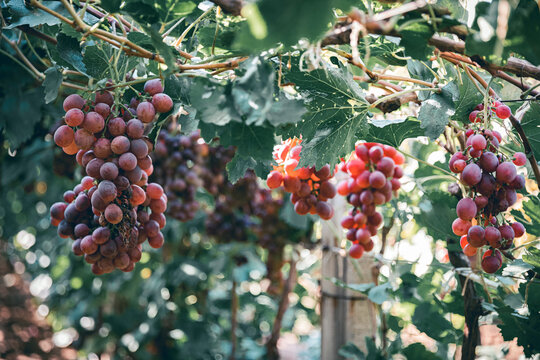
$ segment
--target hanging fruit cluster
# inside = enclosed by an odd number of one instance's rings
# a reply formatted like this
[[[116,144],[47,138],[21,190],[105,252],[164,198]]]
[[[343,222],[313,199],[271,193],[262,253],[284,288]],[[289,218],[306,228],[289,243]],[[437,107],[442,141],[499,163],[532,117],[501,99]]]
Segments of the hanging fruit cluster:
[[[165,226],[165,211],[167,207],[167,197],[158,183],[148,183],[148,177],[153,171],[152,160],[149,155],[154,146],[145,135],[146,127],[154,120],[156,113],[166,113],[172,109],[173,103],[170,97],[163,93],[162,82],[158,79],[145,82],[143,102],[133,98],[129,106],[116,103],[113,93],[106,91],[97,91],[93,102],[88,102],[77,94],[70,95],[64,100],[65,123],[56,130],[53,141],[69,154],[76,154],[76,160],[84,168],[87,175],[75,189],[64,194],[64,203],[56,203],[51,208],[52,225],[58,225],[58,234],[64,238],[70,237],[74,240],[73,251],[76,255],[84,255],[86,261],[92,265],[92,271],[96,274],[108,273],[116,269],[130,272],[141,258],[142,244],[146,239],[152,248],[160,248],[165,240],[160,230]]]
[[[341,163],[338,167],[349,175],[348,179],[341,181],[338,185],[338,193],[347,198],[347,202],[353,206],[347,215],[342,219],[341,224],[346,231],[346,238],[354,243],[349,250],[350,256],[357,259],[362,257],[364,251],[370,252],[375,246],[371,237],[376,235],[379,227],[383,222],[383,215],[376,210],[376,206],[384,204],[390,201],[393,195],[401,186],[399,179],[404,175],[401,166],[405,160],[402,154],[391,146],[377,143],[358,143],[348,160]]]
[[[314,214],[318,214],[322,219],[327,220],[333,217],[334,211],[332,207],[327,201],[336,195],[336,190],[334,186],[330,181],[333,176],[330,166],[326,165],[317,171],[314,167],[297,167],[300,161],[301,145],[301,139],[295,138],[290,138],[275,146],[273,156],[277,164],[272,172],[268,173],[267,184],[270,189],[275,189],[281,186],[288,192],[292,194],[291,199],[294,205],[294,209],[299,215]]]
[[[498,131],[487,128],[483,124],[489,124],[493,115],[503,119],[508,118],[511,113],[509,108],[498,101],[491,101],[488,109],[484,109],[483,104],[478,105],[469,117],[472,125],[466,132],[466,148],[454,154],[450,159],[449,167],[452,172],[460,174],[460,178],[467,191],[464,198],[459,201],[456,210],[458,218],[454,220],[452,227],[453,233],[461,237],[460,243],[465,254],[469,256],[475,255],[478,249],[486,246],[490,248],[484,253],[481,265],[484,271],[488,273],[495,273],[502,265],[502,257],[499,250],[507,250],[512,246],[514,238],[522,236],[525,232],[525,228],[521,223],[508,221],[504,214],[517,200],[517,191],[525,187],[525,178],[518,174],[516,166],[523,166],[526,162],[526,155],[518,151],[510,157],[501,151],[500,146],[503,139]]]

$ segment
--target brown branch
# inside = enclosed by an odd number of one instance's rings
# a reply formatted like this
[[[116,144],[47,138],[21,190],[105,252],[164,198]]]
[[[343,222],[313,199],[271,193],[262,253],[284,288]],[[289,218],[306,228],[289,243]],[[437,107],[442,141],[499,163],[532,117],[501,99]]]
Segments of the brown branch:
[[[277,347],[277,343],[279,339],[282,323],[283,317],[289,305],[289,294],[292,290],[296,281],[296,261],[293,259],[291,259],[290,264],[289,276],[283,290],[278,309],[274,322],[271,335],[269,339],[266,344],[267,352],[267,358],[271,360],[275,360],[279,359],[279,353]]]
[[[522,141],[524,147],[525,153],[528,159],[534,174],[538,186],[540,186],[540,170],[538,164],[531,146],[529,141],[521,125],[520,120],[516,119],[514,115],[511,115],[509,119],[511,120],[512,125],[518,133],[519,136]]]
[[[36,30],[32,28],[28,25],[20,25],[22,26],[17,26],[18,29],[27,34],[41,39],[45,41],[55,45],[57,44],[57,40],[54,38],[48,35]]]
[[[376,105],[375,107],[380,110],[384,113],[389,113],[397,110],[403,105],[412,102],[418,102],[418,96],[414,93],[408,93],[401,96],[396,97],[388,99]],[[379,99],[376,96],[372,94],[367,94],[366,99],[371,105]]]

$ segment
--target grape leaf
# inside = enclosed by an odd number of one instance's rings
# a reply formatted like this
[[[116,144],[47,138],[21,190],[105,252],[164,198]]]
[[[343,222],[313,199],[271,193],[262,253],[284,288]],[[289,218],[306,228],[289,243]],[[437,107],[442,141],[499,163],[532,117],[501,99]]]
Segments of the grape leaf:
[[[83,57],[79,43],[77,39],[69,36],[62,33],[58,33],[57,38],[57,50],[61,58],[69,64],[75,69],[84,74],[86,74],[86,66],[83,61]]]
[[[466,39],[466,53],[472,55],[483,55],[489,62],[500,63],[515,51],[533,64],[538,64],[540,61],[540,46],[538,42],[530,40],[540,38],[540,10],[535,0],[521,0],[515,5],[510,5],[510,13],[508,21],[506,37],[498,47],[499,40],[495,29],[498,29],[499,15],[499,0],[495,0],[489,3],[485,2],[479,2],[476,7],[476,16],[469,34]]]
[[[474,109],[476,105],[482,102],[483,96],[469,78],[469,77],[462,73],[461,82],[457,81],[457,84],[459,92],[459,96],[455,102],[455,113],[451,117],[451,119],[468,123],[469,122],[468,117],[469,113]]]
[[[419,112],[418,117],[421,123],[421,127],[425,130],[425,135],[434,140],[443,132],[448,122],[449,117],[453,115],[455,111],[454,104],[454,100],[458,98],[457,92],[458,92],[456,84],[452,82],[443,87],[440,94],[436,93],[431,94],[428,99],[423,102]]]
[[[527,249],[527,253],[523,256],[523,261],[535,267],[535,268],[540,269],[540,249],[534,248],[535,247],[531,247]]]
[[[46,76],[44,80],[42,85],[45,89],[45,103],[49,103],[57,98],[59,88],[62,82],[63,78],[62,73],[60,72],[58,67],[54,66],[47,69],[44,73]]]
[[[305,98],[307,110],[302,121],[293,126],[289,126],[285,131],[287,136],[302,136],[303,140],[300,166],[313,165],[319,168],[328,163],[332,166],[336,164],[340,157],[344,156],[353,150],[355,142],[369,131],[369,126],[367,122],[368,110],[368,104],[365,100],[360,87],[353,79],[350,73],[341,68],[331,68],[319,69],[308,72],[301,71],[296,67],[286,75],[287,80],[293,82],[299,91]]]
[[[333,18],[332,7],[344,5],[344,10],[348,10],[349,4],[340,3],[334,0],[313,0],[309,1],[297,0],[263,0],[245,7],[243,14],[248,20],[238,32],[238,36],[235,42],[235,47],[251,51],[272,47],[279,43],[283,44],[288,47],[295,44],[302,38],[314,40],[323,35]],[[362,5],[358,2],[354,2],[357,7]]]
[[[137,60],[133,57],[126,56],[125,53],[116,51],[109,46],[104,44],[99,44],[92,46],[87,46],[84,52],[83,61],[86,67],[88,75],[96,79],[102,79],[112,77],[110,63],[113,59],[117,59],[115,65],[116,71],[120,73],[121,75],[134,67]]]
[[[365,360],[366,358],[365,354],[353,343],[352,342],[348,342],[340,348],[338,352],[339,355],[343,357],[348,359],[359,360]]]
[[[525,300],[527,297],[528,314],[522,314],[518,312],[498,299],[495,300],[496,310],[500,320],[497,324],[501,331],[503,338],[507,341],[511,341],[516,338],[518,345],[523,346],[524,352],[528,358],[540,351],[540,346],[538,340],[540,336],[540,284],[533,282],[528,282],[520,284],[519,292]]]
[[[426,59],[432,52],[432,47],[427,44],[428,40],[433,36],[434,31],[432,26],[425,23],[414,22],[401,30],[400,31],[402,35],[400,45],[405,48],[405,54],[415,59]],[[403,21],[410,21],[407,17]]]
[[[420,343],[413,343],[402,350],[403,353],[408,360],[424,359],[427,360],[439,360],[442,359],[434,353],[428,351],[424,345]]]
[[[531,102],[529,110],[525,113],[521,121],[522,127],[529,141],[537,161],[540,159],[540,128],[539,124],[540,114],[540,103],[536,102]]]
[[[424,302],[416,307],[412,320],[413,324],[422,332],[429,332],[431,338],[444,343],[453,342],[457,340],[456,336],[458,332],[452,325],[452,323],[446,319],[440,306],[436,306],[431,302]]]
[[[11,91],[7,93],[0,106],[0,129],[3,129],[6,138],[9,142],[10,148],[15,149],[21,144],[32,137],[33,133],[34,125],[41,120],[41,106],[44,100],[43,88],[37,87],[23,93],[21,89],[16,89],[16,91]]]
[[[407,119],[399,120],[387,120],[379,121],[373,120],[368,133],[362,139],[371,142],[377,142],[393,146],[394,147],[399,147],[404,140],[408,138],[415,138],[424,135],[424,130],[420,127],[421,123],[415,117],[408,117]]]
[[[445,240],[449,237],[454,237],[452,230],[452,221],[456,218],[455,209],[457,203],[457,199],[446,192],[438,191],[429,191],[431,192],[425,193],[419,205],[421,216],[415,217],[415,219],[419,226],[425,227],[428,234],[436,239],[441,239]]]
[[[51,26],[61,23],[60,19],[46,12],[34,7],[27,7],[24,0],[10,0],[7,4],[11,17],[9,20],[9,25],[4,28],[7,29],[11,29],[18,26],[27,25],[31,27],[35,27],[39,25],[46,24]],[[41,1],[40,3],[50,9],[65,16],[69,16],[68,12],[61,2],[53,1]]]
[[[250,156],[240,155],[235,155],[233,159],[226,166],[228,174],[228,180],[234,183],[245,175],[246,171],[250,169],[253,169],[258,177],[265,178],[272,168],[271,164],[271,160],[259,161]]]
[[[522,202],[522,211],[516,210],[511,211],[512,215],[524,225],[526,229],[526,232],[532,235],[540,236],[540,200],[538,196],[530,195]]]

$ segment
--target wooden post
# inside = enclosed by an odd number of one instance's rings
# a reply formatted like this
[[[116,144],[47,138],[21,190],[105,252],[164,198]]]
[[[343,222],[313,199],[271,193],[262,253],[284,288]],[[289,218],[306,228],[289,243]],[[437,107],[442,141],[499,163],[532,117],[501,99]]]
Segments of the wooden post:
[[[322,257],[321,302],[321,359],[326,360],[341,358],[337,355],[340,348],[348,342],[352,342],[362,350],[366,351],[365,337],[374,337],[377,329],[377,314],[375,306],[364,295],[335,285],[327,279],[336,278],[345,283],[372,283],[372,274],[373,258],[366,254],[359,260],[352,259],[343,251],[339,251],[339,244],[343,238],[343,232],[340,225],[340,220],[346,209],[346,200],[342,197],[337,197],[331,201],[335,211],[335,216],[330,221],[322,223],[322,239],[323,253]],[[353,261],[357,263],[357,273]]]

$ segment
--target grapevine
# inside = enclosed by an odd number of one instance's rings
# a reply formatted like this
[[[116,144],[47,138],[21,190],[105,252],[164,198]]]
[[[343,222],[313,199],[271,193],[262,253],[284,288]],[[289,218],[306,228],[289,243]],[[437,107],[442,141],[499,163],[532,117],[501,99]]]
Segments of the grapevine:
[[[82,166],[87,174],[73,190],[64,193],[64,203],[55,203],[51,208],[51,223],[58,227],[58,235],[64,238],[71,237],[74,241],[72,248],[76,256],[84,255],[85,261],[92,265],[92,272],[98,275],[111,272],[116,268],[125,271],[132,271],[135,263],[141,259],[142,244],[147,240],[151,248],[163,247],[164,239],[161,230],[166,224],[164,213],[167,207],[167,197],[159,183],[148,183],[148,177],[153,171],[152,159],[149,155],[154,146],[143,134],[158,112],[168,112],[173,106],[171,98],[165,94],[160,80],[148,80],[144,86],[143,102],[133,98],[129,106],[116,104],[113,93],[99,90],[91,103],[76,94],[69,95],[64,101],[65,123],[54,132],[54,142],[68,154],[76,154],[76,162]]]
[[[404,162],[404,156],[391,146],[375,143],[359,143],[355,146],[355,150],[347,161],[342,162],[339,166],[342,171],[348,174],[349,178],[340,182],[338,186],[338,193],[347,198],[347,202],[353,206],[346,217],[341,220],[341,226],[347,230],[346,238],[354,243],[349,250],[350,257],[360,259],[365,251],[369,253],[374,247],[372,236],[376,235],[379,227],[383,222],[383,215],[375,209],[378,205],[382,205],[390,201],[393,195],[401,186],[399,179],[404,175],[401,166]]]
[[[334,186],[330,181],[333,176],[332,170],[328,164],[317,170],[313,167],[298,167],[300,160],[300,154],[302,150],[301,139],[297,138],[291,138],[282,142],[281,144],[274,147],[273,157],[277,164],[272,172],[268,173],[267,184],[270,189],[274,189],[282,186],[287,192],[291,193],[291,200],[294,205],[294,209],[299,215],[314,214],[318,214],[322,219],[327,220],[331,218],[334,214],[334,210],[327,200],[333,198],[336,194],[336,190]]]
[[[479,248],[486,246],[490,248],[483,254],[481,266],[486,273],[495,273],[502,265],[502,256],[500,250],[507,250],[512,247],[514,238],[523,236],[526,231],[522,223],[508,221],[505,212],[518,200],[517,191],[525,187],[525,178],[517,172],[516,166],[523,166],[526,162],[525,154],[517,152],[511,157],[507,156],[501,149],[502,137],[499,131],[484,127],[484,124],[491,124],[492,117],[496,116],[501,119],[507,119],[512,113],[507,106],[496,100],[490,100],[486,110],[481,103],[468,115],[471,126],[466,132],[466,148],[454,154],[450,160],[449,167],[452,172],[460,174],[461,181],[467,190],[467,196],[460,200],[457,205],[456,211],[458,218],[453,221],[452,228],[454,234],[461,236],[460,243],[464,253],[469,256],[475,256]]]

